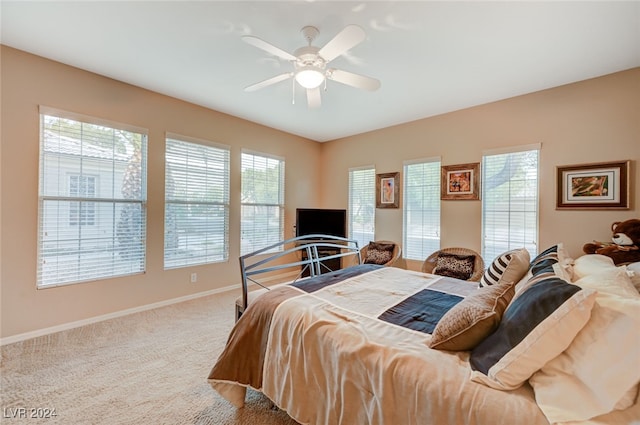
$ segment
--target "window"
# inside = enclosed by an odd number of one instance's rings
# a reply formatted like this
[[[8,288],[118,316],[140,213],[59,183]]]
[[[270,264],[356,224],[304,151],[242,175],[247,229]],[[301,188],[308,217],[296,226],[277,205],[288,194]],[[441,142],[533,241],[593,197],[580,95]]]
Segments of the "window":
[[[262,154],[243,152],[241,163],[241,254],[243,255],[281,241],[284,237],[284,160],[275,157]]]
[[[404,163],[404,170],[403,252],[405,258],[423,261],[432,253],[440,248],[440,158],[434,158]]]
[[[537,253],[538,217],[538,171],[539,145],[529,145],[524,147],[503,151],[484,152],[482,167],[482,234],[483,240],[482,255],[486,262],[491,261],[506,250],[525,247],[533,258]]]
[[[69,196],[75,198],[92,198],[96,196],[95,190],[96,188],[96,176],[69,175]],[[92,202],[70,202],[69,226],[86,225],[95,225],[95,204]]]
[[[363,168],[355,168],[349,170],[349,199],[348,212],[349,238],[357,240],[360,247],[364,246],[374,239],[375,235],[375,168],[371,167],[365,167]]]
[[[166,269],[228,260],[228,248],[230,152],[228,147],[206,145],[202,142],[180,136],[167,135],[165,158],[165,206],[164,265]]]
[[[144,130],[42,107],[40,113],[40,143],[37,286],[41,288],[145,272],[146,214],[146,161],[147,137]]]

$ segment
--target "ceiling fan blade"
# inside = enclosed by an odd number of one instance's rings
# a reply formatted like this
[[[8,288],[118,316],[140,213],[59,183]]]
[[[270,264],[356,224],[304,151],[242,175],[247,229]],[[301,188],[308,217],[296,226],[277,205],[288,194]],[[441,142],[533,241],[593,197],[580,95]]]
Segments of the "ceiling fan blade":
[[[329,69],[327,73],[327,78],[337,82],[358,88],[370,91],[376,91],[381,85],[380,81],[374,78],[361,75],[337,69]]]
[[[241,36],[242,40],[249,44],[250,44],[282,59],[291,61],[295,61],[297,58],[291,54],[257,37],[253,36]]]
[[[329,62],[358,44],[365,39],[366,35],[363,29],[356,25],[348,25],[322,48],[317,52],[325,61]]]
[[[265,80],[246,87],[243,91],[250,92],[255,91],[264,87],[283,81],[293,76],[292,71],[287,73],[283,73]]]
[[[308,108],[317,108],[321,106],[321,94],[320,87],[317,87],[313,89],[307,89],[307,94]]]

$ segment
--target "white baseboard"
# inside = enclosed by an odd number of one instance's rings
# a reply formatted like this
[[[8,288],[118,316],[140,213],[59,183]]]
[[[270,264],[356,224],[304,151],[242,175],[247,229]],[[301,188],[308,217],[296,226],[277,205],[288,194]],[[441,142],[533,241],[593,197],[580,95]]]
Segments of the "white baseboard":
[[[102,315],[37,330],[2,338],[0,338],[0,346],[18,342],[79,327],[115,318],[170,305],[210,295],[239,289],[242,285],[237,284],[224,287],[158,302]],[[289,272],[268,277],[261,282],[265,283],[272,282],[277,283],[286,281],[296,276],[296,272]]]
[[[85,319],[28,332],[3,338],[0,338],[0,346],[14,343],[79,327],[140,312],[170,305],[215,294],[239,289],[241,285],[238,284],[179,297],[154,303],[127,309]]]

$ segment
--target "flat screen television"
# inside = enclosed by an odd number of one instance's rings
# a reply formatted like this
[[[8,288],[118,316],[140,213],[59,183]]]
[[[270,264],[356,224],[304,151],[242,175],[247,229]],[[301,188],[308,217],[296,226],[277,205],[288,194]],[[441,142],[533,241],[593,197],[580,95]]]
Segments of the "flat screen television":
[[[296,211],[296,236],[304,236],[314,234],[322,234],[341,237],[346,237],[346,210],[342,209],[322,209],[298,208]]]

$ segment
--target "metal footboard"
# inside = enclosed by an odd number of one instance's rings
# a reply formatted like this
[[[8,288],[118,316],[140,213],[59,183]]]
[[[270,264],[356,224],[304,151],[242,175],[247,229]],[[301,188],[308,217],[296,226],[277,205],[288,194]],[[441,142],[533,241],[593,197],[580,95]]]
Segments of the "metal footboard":
[[[293,280],[294,282],[307,275],[311,277],[332,271],[326,264],[328,260],[340,259],[340,262],[344,264],[345,260],[351,260],[347,263],[353,265],[362,263],[359,246],[356,240],[321,234],[315,234],[292,238],[279,242],[239,257],[242,287],[242,296],[240,302],[236,304],[236,321],[242,314],[248,306],[248,283],[256,284],[266,289],[270,289],[259,281],[259,277],[273,276],[279,272],[298,270]]]

